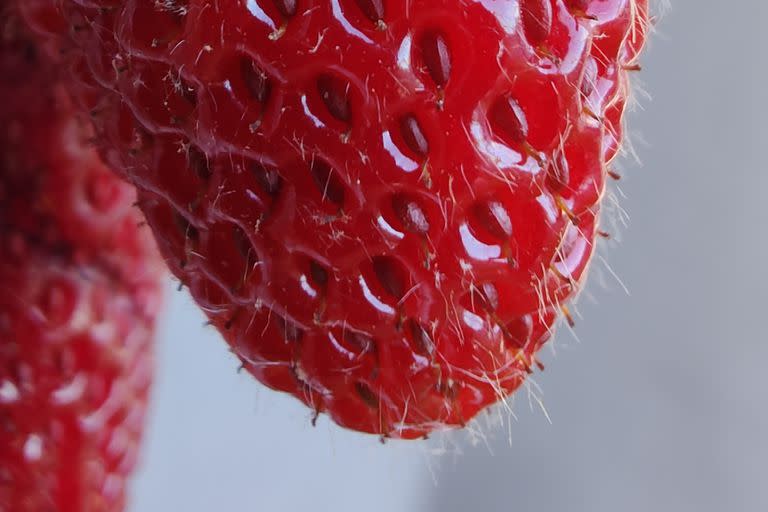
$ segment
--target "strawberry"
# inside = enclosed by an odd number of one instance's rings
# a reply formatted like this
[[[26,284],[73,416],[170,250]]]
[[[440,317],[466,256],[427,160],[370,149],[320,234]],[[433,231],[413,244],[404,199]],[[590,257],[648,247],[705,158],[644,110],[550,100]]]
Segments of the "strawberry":
[[[102,164],[95,149],[87,142],[90,135],[55,79],[52,69],[38,58],[35,46],[18,30],[18,21],[8,11],[0,10],[0,181],[0,447],[0,512],[115,512],[123,510],[126,480],[136,459],[153,367],[151,344],[160,292],[160,261],[148,231],[139,229],[140,216],[132,205],[136,193]]]
[[[601,198],[622,138],[621,119],[628,93],[628,77],[644,39],[648,21],[646,0],[503,0],[495,2],[460,0],[263,0],[220,2],[205,0],[37,0],[23,3],[26,16],[71,74],[70,89],[80,106],[92,113],[102,154],[116,171],[138,186],[140,204],[173,273],[186,285],[247,370],[266,385],[293,394],[318,413],[326,412],[342,426],[387,437],[416,438],[441,428],[463,425],[481,410],[514,392],[538,363],[535,356],[578,291],[595,245]]]

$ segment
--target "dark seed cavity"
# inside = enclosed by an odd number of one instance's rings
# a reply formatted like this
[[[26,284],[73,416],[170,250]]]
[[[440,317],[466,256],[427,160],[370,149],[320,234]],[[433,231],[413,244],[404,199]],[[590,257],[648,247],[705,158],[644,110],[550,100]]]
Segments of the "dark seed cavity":
[[[375,23],[377,23],[384,19],[384,5],[383,0],[355,0],[358,6],[368,19]]]
[[[397,299],[401,299],[406,291],[406,272],[401,263],[389,256],[375,256],[372,261],[374,272],[379,282],[387,293],[388,293]]]
[[[355,382],[355,390],[360,398],[366,405],[372,409],[378,409],[379,405],[379,400],[375,393],[371,389],[368,385],[362,382]]]
[[[563,151],[558,150],[548,163],[547,172],[547,184],[553,192],[559,192],[568,185],[570,178],[570,171],[568,161]]]
[[[254,250],[249,238],[245,232],[240,226],[233,224],[232,227],[232,237],[239,254],[247,261],[252,261],[254,258]]]
[[[477,203],[474,208],[474,214],[480,227],[494,237],[501,240],[505,240],[511,237],[513,232],[512,222],[506,209],[503,204],[496,200],[490,200]]]
[[[309,266],[310,270],[310,276],[313,282],[322,288],[326,288],[329,279],[328,272],[321,264],[314,260],[310,260]]]
[[[376,344],[372,337],[366,334],[348,330],[343,333],[343,338],[346,343],[355,349],[355,351],[361,354],[372,353],[376,353]]]
[[[494,129],[499,135],[515,144],[521,144],[525,142],[528,131],[528,126],[525,114],[520,106],[517,102],[510,94],[497,100],[491,108],[490,117]]]
[[[409,330],[411,338],[417,351],[423,356],[430,357],[435,353],[435,345],[429,333],[416,321],[410,318],[407,322],[407,329]]]
[[[531,315],[524,315],[513,319],[504,323],[503,330],[505,341],[511,348],[520,349],[524,347],[530,338],[533,330],[533,320]]]
[[[208,181],[211,177],[212,174],[210,165],[208,161],[208,157],[201,151],[194,146],[190,146],[187,152],[187,163],[192,171],[199,178],[203,181]]]
[[[551,0],[521,0],[520,4],[521,14],[521,19],[524,33],[529,43],[533,46],[540,46],[549,36],[552,28],[553,14]]]
[[[248,93],[252,99],[262,104],[267,102],[271,91],[271,84],[268,76],[250,57],[241,57],[240,64],[241,77]]]
[[[211,178],[212,174],[207,156],[200,150],[194,146],[190,146],[188,150],[188,163],[189,167],[202,181],[206,182]]]
[[[250,165],[250,169],[257,181],[259,185],[266,194],[273,198],[278,196],[282,186],[282,179],[276,169],[266,167],[259,162],[253,161]]]
[[[340,121],[347,123],[351,121],[350,86],[347,81],[334,75],[324,74],[317,79],[317,88],[321,98],[329,112],[333,117]]]
[[[329,334],[335,341],[347,351],[354,354],[357,359],[371,353],[375,358],[377,355],[377,347],[376,342],[373,337],[365,333],[350,329],[345,326],[334,327]]]
[[[424,63],[431,78],[438,87],[444,87],[447,83],[450,77],[451,69],[451,60],[450,53],[447,42],[442,34],[435,32],[427,32],[422,37],[420,41],[420,47],[422,54]]]
[[[324,201],[329,201],[339,206],[343,206],[345,198],[345,187],[342,180],[338,175],[338,172],[322,159],[316,158],[311,162],[310,169],[311,173]]]
[[[499,303],[499,298],[497,288],[491,283],[484,283],[479,285],[472,285],[470,292],[463,300],[463,305],[471,311],[476,312],[484,311],[489,313],[493,313],[498,309]]]
[[[418,122],[414,116],[409,114],[401,118],[400,123],[400,128],[403,139],[408,147],[415,153],[421,156],[426,155],[429,149],[428,142]]]
[[[392,198],[392,206],[395,213],[405,229],[413,233],[424,235],[428,233],[430,225],[427,217],[424,211],[414,199],[403,194],[395,194]]]
[[[187,240],[195,242],[199,240],[199,232],[185,217],[178,213],[174,214],[174,220],[180,232],[184,236],[185,240]]]
[[[297,0],[274,0],[275,5],[280,13],[285,17],[291,17],[295,15],[297,8]]]

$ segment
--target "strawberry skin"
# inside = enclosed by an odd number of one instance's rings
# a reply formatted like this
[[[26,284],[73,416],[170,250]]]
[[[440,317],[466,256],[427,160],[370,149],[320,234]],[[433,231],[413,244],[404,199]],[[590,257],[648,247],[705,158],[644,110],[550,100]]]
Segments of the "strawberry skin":
[[[184,283],[250,373],[270,387],[293,394],[318,413],[325,412],[343,426],[388,437],[415,438],[443,428],[463,425],[481,410],[513,393],[537,363],[535,355],[578,290],[593,251],[609,163],[619,151],[629,72],[643,43],[648,22],[646,0],[409,0],[264,0],[220,2],[203,0],[127,1],[37,0],[23,3],[26,16],[71,73],[71,90],[80,106],[92,113],[102,153],[113,168],[138,186],[140,204],[171,270]]]
[[[126,480],[135,464],[152,374],[152,340],[162,281],[161,262],[147,229],[139,229],[140,217],[133,205],[136,193],[107,169],[88,140],[91,135],[77,119],[72,104],[56,82],[53,70],[38,58],[36,48],[17,28],[21,25],[9,10],[0,10],[0,180],[0,434],[0,512],[116,512],[124,510]]]

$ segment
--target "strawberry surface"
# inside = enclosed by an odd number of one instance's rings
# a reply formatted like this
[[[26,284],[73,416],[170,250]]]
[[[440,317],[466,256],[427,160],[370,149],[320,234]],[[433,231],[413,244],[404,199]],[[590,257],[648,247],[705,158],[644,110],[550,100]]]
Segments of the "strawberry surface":
[[[628,77],[644,39],[648,21],[646,0],[258,0],[219,2],[206,0],[36,0],[23,3],[27,18],[72,75],[70,89],[80,106],[92,113],[102,153],[110,165],[139,188],[139,200],[172,272],[184,283],[250,373],[268,386],[293,394],[318,413],[326,412],[342,426],[389,437],[414,438],[440,428],[463,425],[481,410],[513,393],[537,364],[535,355],[579,288],[593,251],[609,164],[620,148]]]
[[[18,19],[8,10],[0,9],[0,240],[0,512],[117,512],[124,509],[126,480],[135,464],[152,373],[151,343],[160,296],[162,263],[147,229],[140,229],[141,218],[134,206],[135,192],[106,168],[89,141],[92,135],[76,116],[74,108],[59,84],[51,67],[39,58],[36,47],[20,32]]]

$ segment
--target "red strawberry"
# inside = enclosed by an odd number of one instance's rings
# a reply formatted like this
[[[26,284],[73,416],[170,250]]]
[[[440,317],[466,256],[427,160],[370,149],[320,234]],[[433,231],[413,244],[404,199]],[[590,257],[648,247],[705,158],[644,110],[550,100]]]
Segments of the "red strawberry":
[[[132,206],[136,194],[106,169],[87,140],[90,135],[76,119],[74,109],[56,81],[52,69],[37,57],[35,47],[17,31],[18,24],[8,12],[0,11],[0,179],[0,512],[115,512],[123,510],[125,482],[134,464],[146,407],[152,367],[151,344],[160,292],[160,261],[147,230],[139,230],[140,217]]]
[[[647,0],[409,0],[259,0],[220,2],[207,0],[37,1],[24,3],[27,16],[41,34],[63,33],[48,42],[62,53],[73,78],[71,89],[80,104],[91,112],[107,162],[140,188],[140,202],[170,266],[225,337],[247,370],[268,386],[288,392],[346,427],[393,437],[413,438],[443,427],[461,425],[517,388],[536,363],[535,353],[549,337],[564,305],[577,291],[591,256],[609,163],[619,149],[628,75],[643,42],[647,21]],[[62,17],[51,14],[55,3]]]

